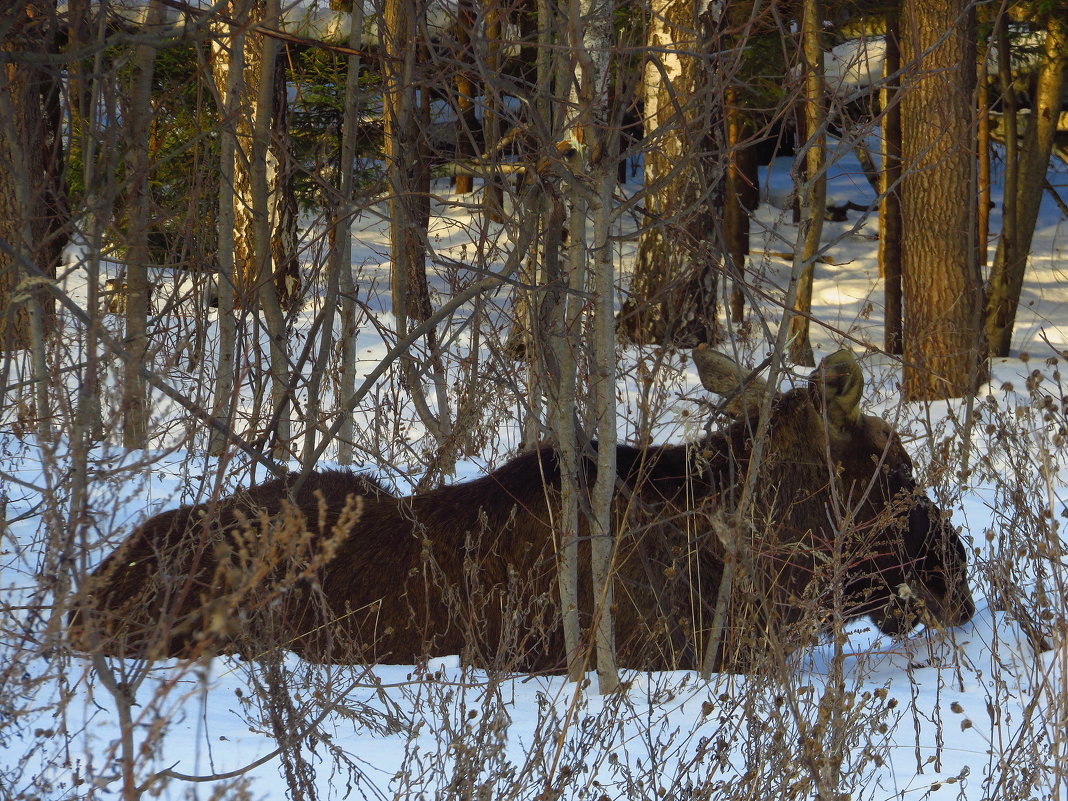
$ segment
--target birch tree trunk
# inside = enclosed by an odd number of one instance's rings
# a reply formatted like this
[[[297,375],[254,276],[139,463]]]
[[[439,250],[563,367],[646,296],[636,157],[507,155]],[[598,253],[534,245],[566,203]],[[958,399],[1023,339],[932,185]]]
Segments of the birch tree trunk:
[[[238,66],[228,59],[236,56],[233,48],[228,54],[218,46],[213,50],[212,71],[216,90],[229,114],[235,137],[232,204],[233,224],[233,305],[262,311],[268,338],[267,373],[270,386],[271,414],[262,436],[273,439],[275,457],[282,458],[288,449],[291,432],[285,309],[301,297],[296,252],[296,211],[285,104],[286,87],[278,40],[258,33],[246,33],[241,54],[241,80],[229,73]],[[277,27],[278,0],[237,0],[225,6],[226,16],[239,22],[241,31],[250,31],[257,23]]]
[[[693,4],[679,0],[654,0],[648,24],[647,44],[649,55],[643,74],[645,152],[644,157],[645,204],[648,220],[640,239],[629,298],[624,306],[619,325],[628,339],[636,343],[671,342],[690,345],[715,342],[717,283],[713,267],[721,251],[709,239],[714,226],[709,207],[710,193],[719,176],[709,156],[715,94],[710,91],[709,68],[703,55],[709,46],[707,31]]]

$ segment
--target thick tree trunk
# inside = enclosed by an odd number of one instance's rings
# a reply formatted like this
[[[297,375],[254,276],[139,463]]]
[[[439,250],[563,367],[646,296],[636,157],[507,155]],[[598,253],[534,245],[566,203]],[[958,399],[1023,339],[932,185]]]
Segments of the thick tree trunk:
[[[906,0],[902,14],[902,54],[906,67],[902,105],[902,135],[904,175],[901,184],[903,232],[902,266],[904,297],[904,394],[910,400],[956,397],[972,392],[977,376],[980,326],[978,312],[981,290],[975,259],[974,101],[975,63],[974,12],[965,0]]]
[[[0,352],[30,349],[30,367],[34,382],[34,412],[38,437],[44,442],[53,438],[49,392],[50,381],[45,339],[50,325],[52,305],[45,293],[35,289],[41,277],[53,278],[66,237],[62,233],[68,216],[64,190],[58,72],[44,63],[34,63],[32,56],[54,53],[56,24],[54,5],[40,0],[30,0],[9,17],[9,26],[0,44],[0,50],[31,54],[31,58],[13,60],[0,71],[0,244]]]
[[[987,340],[991,355],[1004,356],[1009,354],[1013,329],[1044,186],[1063,96],[1068,66],[1068,22],[1062,16],[1050,14],[1043,60],[1040,64],[1033,107],[1019,152],[1018,172],[1013,207],[1012,226],[1005,220],[992,267],[988,289],[985,322]],[[1006,210],[1010,204],[1009,189],[1006,185]]]

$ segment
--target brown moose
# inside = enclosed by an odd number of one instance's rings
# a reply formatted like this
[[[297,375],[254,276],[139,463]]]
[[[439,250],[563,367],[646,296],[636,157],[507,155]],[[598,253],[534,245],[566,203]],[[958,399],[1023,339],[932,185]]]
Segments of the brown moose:
[[[313,472],[292,492],[297,476],[274,480],[218,501],[165,512],[142,524],[91,576],[70,619],[75,647],[112,655],[193,657],[227,649],[253,658],[270,647],[284,647],[313,662],[413,662],[422,657],[458,653],[471,664],[521,670],[561,670],[565,664],[557,575],[558,462],[551,448],[520,454],[485,477],[404,498],[394,497],[368,477],[342,472]],[[617,448],[618,489],[614,503],[614,627],[620,664],[641,668],[695,668],[713,628],[719,628],[717,668],[745,671],[769,653],[787,654],[839,621],[869,616],[882,632],[906,633],[920,621],[949,626],[966,623],[975,611],[966,580],[966,552],[947,516],[916,488],[909,457],[885,421],[859,412],[863,376],[852,354],[844,350],[826,359],[806,385],[775,396],[747,515],[734,513],[753,457],[753,436],[764,386],[720,355],[701,347],[692,353],[703,383],[711,392],[732,393],[733,422],[696,444]],[[580,540],[580,617],[586,632],[592,608],[587,531],[581,528]],[[727,553],[733,561],[722,627],[713,625]],[[596,461],[589,454],[579,481],[592,485]]]

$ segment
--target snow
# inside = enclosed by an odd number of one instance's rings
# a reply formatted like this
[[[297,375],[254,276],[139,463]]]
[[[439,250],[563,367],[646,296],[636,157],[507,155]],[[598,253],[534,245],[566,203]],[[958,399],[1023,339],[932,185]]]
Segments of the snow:
[[[824,325],[812,329],[818,358],[846,344],[863,357],[869,409],[896,422],[934,496],[951,510],[974,550],[972,580],[979,609],[972,623],[955,630],[923,630],[900,642],[878,636],[862,622],[840,648],[831,642],[800,655],[786,678],[719,675],[707,683],[691,672],[625,673],[625,690],[609,698],[596,695],[596,678],[577,686],[558,677],[493,675],[461,666],[457,657],[430,660],[425,666],[309,666],[289,656],[278,679],[292,706],[292,724],[298,733],[321,715],[321,731],[302,741],[311,790],[320,798],[593,798],[786,797],[805,780],[807,747],[823,747],[843,761],[836,790],[853,798],[1016,798],[1052,794],[1058,765],[1063,767],[1068,652],[1060,639],[1041,652],[1018,608],[1005,611],[1004,598],[1030,598],[1038,621],[1044,608],[1063,617],[1065,577],[1055,548],[1067,503],[1063,410],[1050,412],[1042,398],[1061,405],[1066,390],[1048,360],[1068,347],[1068,224],[1048,201],[1043,207],[1014,341],[1014,358],[995,360],[990,383],[974,402],[980,418],[967,430],[965,403],[900,404],[896,361],[878,353],[884,316],[876,266],[875,219],[825,224],[830,264],[817,267],[812,312]],[[45,587],[36,579],[50,564],[42,546],[41,487],[58,486],[70,453],[7,435],[0,441],[5,521],[0,569],[7,621],[0,639],[0,796],[7,798],[120,798],[118,707],[86,658],[23,653],[14,634],[21,621],[38,637],[45,624],[20,609]],[[146,670],[133,707],[137,782],[166,771],[187,777],[220,777],[271,757],[240,775],[203,782],[161,777],[143,790],[163,799],[285,796],[286,763],[255,689],[269,673],[257,663],[219,657],[210,663],[163,662],[118,667]],[[123,453],[111,438],[94,453],[92,560],[99,560],[125,533],[151,513],[191,500],[221,465],[193,447],[172,424],[152,452]],[[501,262],[508,232],[439,184],[431,239],[437,257],[434,290],[448,293]],[[353,265],[366,306],[357,348],[369,370],[388,350],[387,224],[380,207],[361,216],[353,236]],[[693,401],[703,396],[689,365],[672,356],[663,372],[654,430],[656,440],[691,438],[701,429]],[[767,202],[758,209],[751,267],[770,299],[782,295],[789,264],[766,253],[789,250],[798,235],[787,213]],[[420,423],[401,409],[401,424],[380,439],[413,444],[367,466],[405,489],[419,470]],[[459,464],[454,480],[481,474],[518,442],[516,409],[502,407],[484,452]],[[650,352],[629,348],[621,354],[621,437],[633,436],[641,385],[635,365],[648,362]],[[871,190],[848,154],[834,168],[829,195],[871,203]],[[370,432],[397,398],[388,376],[373,400],[359,410]],[[84,303],[84,249],[71,248],[66,286]],[[841,742],[819,729],[823,699],[835,699]],[[784,190],[786,162],[761,175],[769,196]],[[170,377],[194,386],[198,376],[172,365]],[[971,473],[957,476],[966,442],[971,448]],[[770,300],[759,310],[774,328],[778,314]],[[483,311],[491,317],[506,306],[503,294]],[[749,354],[766,347],[759,338],[741,342]],[[632,242],[617,253],[626,266],[633,260]],[[302,319],[308,325],[317,310],[313,300]],[[245,482],[248,476],[226,471],[228,481]],[[1064,186],[1064,166],[1049,179]],[[470,347],[466,332],[452,346]],[[288,761],[298,786],[301,767]]]

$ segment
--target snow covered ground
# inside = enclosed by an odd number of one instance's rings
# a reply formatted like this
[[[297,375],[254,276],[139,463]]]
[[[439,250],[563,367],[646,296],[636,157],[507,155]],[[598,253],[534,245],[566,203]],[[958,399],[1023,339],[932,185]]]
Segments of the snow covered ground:
[[[859,625],[840,652],[830,643],[802,656],[787,679],[722,675],[707,683],[691,673],[626,674],[626,690],[607,699],[556,677],[494,676],[464,668],[452,657],[421,666],[312,668],[291,657],[276,674],[255,664],[220,657],[209,664],[155,663],[137,690],[131,734],[137,749],[136,779],[151,798],[282,798],[290,785],[304,798],[777,798],[810,797],[817,792],[804,779],[834,763],[841,797],[880,799],[1065,797],[1056,769],[1067,766],[1068,657],[1063,638],[1049,636],[1053,649],[1039,652],[1034,635],[1062,633],[1067,602],[1058,534],[1068,513],[1063,365],[1068,347],[1068,224],[1048,202],[1040,219],[1011,358],[995,361],[992,380],[970,408],[962,402],[902,405],[894,360],[874,352],[882,338],[882,299],[876,264],[875,221],[826,224],[831,264],[818,266],[812,312],[828,326],[812,330],[818,358],[846,344],[859,354],[868,382],[866,405],[896,422],[937,500],[952,511],[974,549],[972,578],[979,609],[972,623],[955,631],[922,631],[905,641],[890,641]],[[37,576],[48,567],[41,543],[44,486],[61,488],[70,454],[7,435],[0,442],[4,503],[0,580],[6,602],[0,652],[0,798],[120,798],[120,730],[113,689],[103,686],[87,659],[24,651],[19,626],[38,634],[48,623],[26,611],[38,598]],[[185,440],[185,428],[171,425],[154,451],[124,455],[113,442],[94,452],[94,561],[145,516],[188,499],[218,465]],[[369,211],[354,231],[353,259],[366,309],[358,346],[363,362],[372,366],[388,351],[387,225]],[[440,185],[433,241],[437,254],[473,265],[501,263],[492,238],[501,232]],[[673,357],[658,377],[664,386],[654,428],[656,439],[680,439],[697,431],[692,414],[700,385],[688,363]],[[502,409],[485,451],[459,464],[456,480],[479,474],[514,448],[519,436],[514,410]],[[630,348],[621,354],[620,436],[634,436],[639,368],[651,353]],[[872,195],[855,162],[846,156],[836,168],[828,196],[867,204]],[[763,204],[756,219],[768,231],[765,252],[785,251],[797,232],[775,205]],[[785,283],[790,265],[753,247],[752,269],[772,297]],[[407,453],[398,447],[387,461],[367,457],[370,468],[403,486],[419,468],[416,449],[407,451],[411,472],[389,468]],[[367,432],[383,428],[375,414],[392,407],[386,387],[362,409]],[[449,267],[438,278],[438,289],[453,288],[478,272]],[[261,703],[272,680],[287,692],[288,712]],[[379,435],[417,442],[422,431],[414,419]],[[302,758],[277,752],[280,729],[302,741]],[[193,387],[198,376],[175,363],[166,366],[174,380]],[[785,187],[784,169],[765,175],[770,197]],[[773,328],[779,318],[771,302],[760,312]],[[633,242],[618,249],[625,270],[633,253]],[[751,335],[742,349],[761,352],[764,342]],[[1063,189],[1068,182],[1063,166],[1049,178]],[[455,345],[473,346],[468,332]]]

